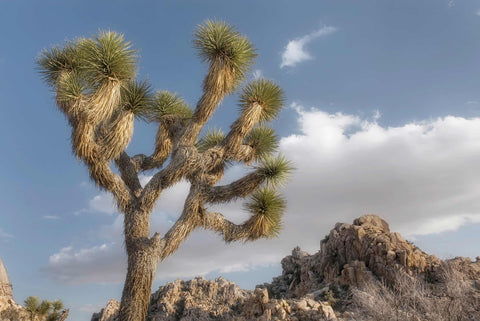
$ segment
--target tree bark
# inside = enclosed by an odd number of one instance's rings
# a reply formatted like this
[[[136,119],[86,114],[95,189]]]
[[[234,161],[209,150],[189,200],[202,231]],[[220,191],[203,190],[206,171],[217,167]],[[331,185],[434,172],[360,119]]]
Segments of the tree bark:
[[[149,223],[149,214],[144,212],[134,211],[129,213],[125,213],[125,239],[128,258],[128,268],[120,306],[118,321],[144,321],[146,317],[149,303],[152,285],[159,259],[158,244],[152,239],[148,237]]]
[[[144,321],[146,317],[150,298],[152,284],[158,263],[158,256],[148,253],[151,251],[139,251],[128,257],[128,270],[122,296],[119,314],[119,321]]]

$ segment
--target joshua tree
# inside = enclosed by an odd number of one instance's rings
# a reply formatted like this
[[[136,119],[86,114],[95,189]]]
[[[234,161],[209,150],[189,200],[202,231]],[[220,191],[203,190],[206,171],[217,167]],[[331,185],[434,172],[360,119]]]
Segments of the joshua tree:
[[[39,298],[35,296],[30,296],[24,300],[24,307],[26,311],[30,314],[30,320],[34,321],[38,318],[39,320],[56,321],[58,318],[60,309],[63,309],[63,303],[60,299],[52,302],[47,300],[42,300],[41,303]]]
[[[38,297],[34,296],[29,296],[28,298],[24,300],[24,305],[25,309],[30,315],[30,320],[33,321],[34,321],[36,316],[38,313],[38,309],[40,305],[40,302]]]
[[[46,320],[49,321],[56,321],[59,317],[60,309],[61,311],[64,307],[63,302],[60,300],[56,300],[51,303],[51,307],[53,310],[48,316]]]
[[[136,53],[120,34],[108,31],[90,39],[81,38],[42,52],[37,60],[43,77],[56,93],[56,104],[65,114],[72,128],[71,140],[74,154],[88,167],[91,178],[100,188],[112,192],[120,212],[124,214],[124,230],[128,267],[120,308],[119,321],[134,321],[145,320],[152,283],[158,263],[176,251],[189,234],[198,227],[221,234],[225,242],[248,241],[276,236],[279,232],[285,201],[275,189],[284,181],[291,169],[289,162],[281,156],[273,156],[278,145],[275,132],[265,125],[277,116],[284,102],[283,93],[279,86],[268,80],[255,80],[245,85],[239,96],[240,115],[226,135],[218,130],[208,130],[199,138],[203,128],[223,99],[238,90],[250,69],[256,56],[255,50],[247,38],[226,23],[218,21],[207,21],[195,30],[193,43],[202,61],[209,65],[203,84],[203,93],[193,111],[178,95],[163,91],[152,93],[148,82],[136,80]],[[164,236],[150,231],[150,215],[162,191],[182,180],[190,182],[190,190],[179,218]],[[149,156],[141,154],[130,157],[125,150],[131,139],[135,118],[159,123],[153,153]],[[208,205],[227,202],[251,196],[245,207],[252,215],[242,224],[234,224],[220,213],[209,211]],[[252,165],[252,172],[228,185],[218,185],[228,165],[233,163]],[[138,174],[149,170],[156,170],[155,174],[145,186],[140,185]],[[110,168],[112,162],[118,169],[119,175]]]

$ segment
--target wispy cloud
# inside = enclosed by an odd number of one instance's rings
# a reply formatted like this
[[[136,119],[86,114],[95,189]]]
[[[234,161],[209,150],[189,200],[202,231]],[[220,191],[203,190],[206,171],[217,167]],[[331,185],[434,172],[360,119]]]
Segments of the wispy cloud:
[[[313,59],[313,57],[306,51],[305,46],[312,41],[317,38],[326,36],[331,34],[335,32],[337,28],[330,26],[326,26],[318,30],[294,40],[289,41],[282,54],[282,60],[280,68],[289,67],[293,67],[297,64],[304,61]]]
[[[0,239],[4,240],[5,241],[9,240],[15,237],[13,235],[6,232],[1,228],[0,229]]]
[[[101,309],[105,308],[105,305],[103,304],[85,304],[78,307],[79,312],[80,311],[92,314],[93,313],[99,312]]]
[[[47,215],[43,216],[43,219],[50,220],[59,220],[60,218],[59,216],[51,215]]]
[[[263,72],[261,71],[263,70],[257,69],[253,71],[252,75],[255,80],[257,80],[263,77]]]
[[[116,211],[113,198],[111,194],[106,192],[102,192],[90,199],[88,203],[88,207],[75,211],[73,215],[80,215],[86,213],[102,213],[111,215],[115,213]]]

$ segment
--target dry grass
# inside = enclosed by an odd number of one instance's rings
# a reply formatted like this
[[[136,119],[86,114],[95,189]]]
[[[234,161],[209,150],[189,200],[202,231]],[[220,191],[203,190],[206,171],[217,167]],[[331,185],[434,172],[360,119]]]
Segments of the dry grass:
[[[436,272],[439,278],[438,283],[428,283],[420,277],[412,277],[402,271],[396,272],[393,284],[387,284],[379,282],[371,283],[362,289],[352,289],[352,298],[355,314],[348,320],[377,321],[389,320],[400,321],[469,321],[480,320],[480,307],[478,301],[475,297],[473,288],[467,281],[463,280],[463,276],[448,263],[444,263]]]

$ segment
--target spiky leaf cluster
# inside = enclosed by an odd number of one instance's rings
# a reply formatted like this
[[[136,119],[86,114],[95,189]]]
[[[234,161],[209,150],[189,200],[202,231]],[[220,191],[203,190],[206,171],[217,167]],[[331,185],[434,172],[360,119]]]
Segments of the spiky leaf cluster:
[[[253,240],[262,237],[270,238],[271,237],[277,236],[282,227],[281,220],[286,206],[286,202],[276,190],[269,188],[261,188],[253,193],[250,197],[249,201],[245,204],[246,209],[254,215],[247,221],[247,225],[249,228],[248,239]]]
[[[204,152],[210,148],[211,148],[219,144],[225,137],[225,135],[221,129],[215,129],[217,128],[211,129],[209,128],[204,136],[198,141],[196,146],[199,151],[200,152]]]
[[[151,106],[148,111],[148,120],[160,122],[166,117],[171,116],[178,116],[182,118],[191,118],[193,113],[191,109],[182,98],[175,94],[168,91],[158,91],[155,96],[153,104]]]
[[[194,34],[194,38],[193,43],[198,52],[199,57],[205,62],[214,63],[219,63],[223,66],[227,67],[235,72],[234,82],[237,84],[244,79],[246,74],[250,69],[256,56],[255,50],[251,42],[245,36],[240,33],[232,26],[222,21],[216,21],[208,20],[202,25],[198,26]]]
[[[130,80],[123,85],[121,89],[121,97],[122,109],[130,111],[139,117],[144,118],[148,115],[148,112],[151,107],[152,102],[151,87],[146,81],[141,82]]]
[[[36,313],[38,308],[40,304],[40,300],[38,297],[34,296],[30,296],[24,300],[24,306],[27,311],[31,313]]]
[[[47,321],[56,321],[58,318],[60,310],[64,308],[63,302],[60,300],[54,300],[51,305],[53,309],[53,310],[48,316],[46,320]]]
[[[250,131],[249,133],[245,138],[245,144],[249,145],[254,149],[255,159],[259,160],[264,157],[273,153],[278,147],[278,138],[273,129],[269,127],[265,126],[259,126]]]
[[[37,64],[43,79],[51,86],[55,86],[64,72],[71,72],[78,69],[80,62],[77,44],[81,42],[81,40],[77,40],[76,42],[68,42],[63,48],[57,47],[53,47],[50,49],[46,49],[42,51],[37,59]]]
[[[109,79],[121,81],[134,78],[136,71],[136,50],[131,49],[131,43],[124,40],[123,35],[110,31],[101,31],[98,36],[82,42],[80,46],[80,52],[82,60],[81,68],[91,84],[100,84],[104,81]]]
[[[74,72],[64,73],[57,81],[57,100],[60,102],[71,102],[80,99],[85,92],[87,87],[81,76],[78,72],[72,71]]]
[[[270,156],[266,157],[261,160],[262,164],[262,171],[267,183],[268,184],[274,186],[282,186],[287,181],[291,174],[294,169],[290,161],[288,161],[283,155],[279,155],[275,157]]]
[[[239,100],[240,107],[244,110],[249,108],[254,104],[259,104],[262,108],[262,112],[260,116],[260,122],[266,122],[274,119],[277,117],[283,106],[285,101],[283,90],[276,84],[272,81],[263,79],[259,79],[251,82],[244,88]]]
[[[75,73],[75,78],[80,78],[90,86],[94,87],[99,86],[104,80],[113,80],[122,81],[134,78],[136,71],[136,51],[131,48],[131,43],[124,40],[123,35],[109,31],[101,31],[98,36],[89,39],[81,38],[74,41],[69,41],[62,47],[55,47],[43,51],[37,59],[37,64],[40,72],[45,81],[51,86],[56,87],[60,82],[65,81],[64,74]]]
[[[49,311],[52,306],[52,302],[51,302],[47,300],[43,300],[40,304],[37,310],[37,313],[41,316],[45,316],[47,315]]]

